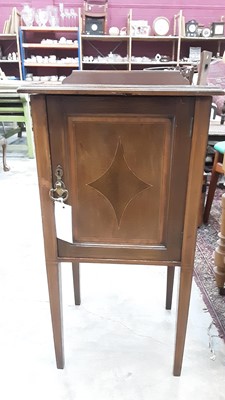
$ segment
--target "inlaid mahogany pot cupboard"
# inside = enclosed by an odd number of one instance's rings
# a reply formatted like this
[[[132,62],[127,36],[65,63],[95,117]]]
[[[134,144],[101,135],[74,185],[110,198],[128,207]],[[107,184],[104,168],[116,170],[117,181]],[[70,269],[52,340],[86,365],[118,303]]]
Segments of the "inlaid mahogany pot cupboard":
[[[174,270],[175,266],[180,266],[180,283],[173,374],[179,376],[181,371],[191,289],[198,214],[212,95],[223,94],[220,89],[202,86],[193,86],[176,71],[76,71],[60,85],[52,86],[45,84],[27,86],[19,90],[31,94],[31,106],[36,153],[44,237],[45,253],[52,322],[57,368],[64,368],[60,266],[60,262],[72,262],[75,297],[75,304],[80,305],[79,272],[79,262],[143,264],[167,267],[166,309],[171,309]],[[72,208],[72,240],[59,239],[56,234],[55,203]]]

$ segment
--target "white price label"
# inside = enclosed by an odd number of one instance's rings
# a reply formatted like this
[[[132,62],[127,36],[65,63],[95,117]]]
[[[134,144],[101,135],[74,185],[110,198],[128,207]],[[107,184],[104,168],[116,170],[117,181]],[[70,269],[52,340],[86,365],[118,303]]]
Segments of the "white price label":
[[[71,206],[59,201],[55,201],[54,203],[55,207],[55,216],[56,230],[57,238],[66,241],[70,243],[73,243],[72,224],[72,208]]]

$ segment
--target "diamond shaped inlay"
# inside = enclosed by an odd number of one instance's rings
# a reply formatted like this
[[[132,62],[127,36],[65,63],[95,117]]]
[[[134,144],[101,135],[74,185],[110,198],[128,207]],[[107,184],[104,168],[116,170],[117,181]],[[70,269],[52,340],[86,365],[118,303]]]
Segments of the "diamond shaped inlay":
[[[125,159],[124,154],[124,150],[121,142],[119,142],[114,156],[111,164],[107,171],[100,177],[96,180],[88,184],[95,189],[100,193],[106,198],[107,198],[113,208],[119,225],[123,214],[128,205],[134,198],[138,194],[151,186],[140,179],[135,175],[129,167]]]

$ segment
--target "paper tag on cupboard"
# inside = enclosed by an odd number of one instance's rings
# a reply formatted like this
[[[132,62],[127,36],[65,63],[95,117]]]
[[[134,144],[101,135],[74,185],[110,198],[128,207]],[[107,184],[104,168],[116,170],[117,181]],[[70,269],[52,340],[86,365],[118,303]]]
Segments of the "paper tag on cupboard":
[[[56,230],[56,234],[57,238],[66,241],[70,243],[73,243],[72,227],[72,208],[71,206],[59,201],[55,201],[54,203]]]

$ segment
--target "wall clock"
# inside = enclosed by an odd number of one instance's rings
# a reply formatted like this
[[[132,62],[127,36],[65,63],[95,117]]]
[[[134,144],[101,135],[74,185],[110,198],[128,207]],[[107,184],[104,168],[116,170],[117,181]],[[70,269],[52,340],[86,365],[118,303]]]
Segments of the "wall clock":
[[[198,24],[196,20],[192,20],[188,21],[185,25],[185,30],[186,36],[190,37],[194,37],[198,36]]]
[[[207,38],[211,36],[211,29],[207,27],[203,28],[201,32],[201,36],[204,36],[202,37]]]

